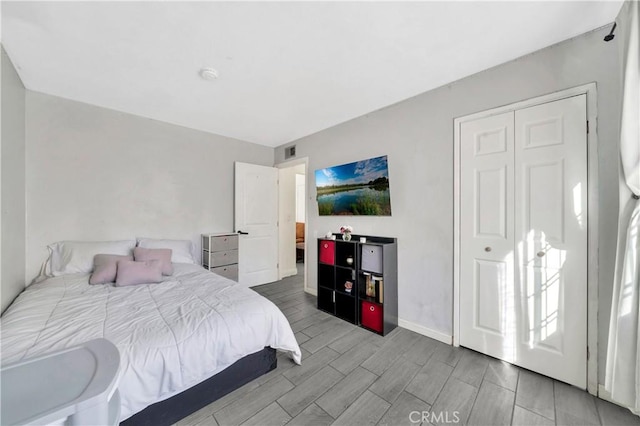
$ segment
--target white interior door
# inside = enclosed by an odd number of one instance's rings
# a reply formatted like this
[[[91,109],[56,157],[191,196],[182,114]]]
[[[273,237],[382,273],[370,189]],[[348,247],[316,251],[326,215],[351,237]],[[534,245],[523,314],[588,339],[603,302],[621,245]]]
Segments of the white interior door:
[[[586,94],[462,124],[460,142],[461,165],[460,236],[460,344],[582,388],[586,388],[587,304],[587,188]]]
[[[516,349],[519,362],[523,366],[582,388],[586,388],[587,354],[587,184],[586,94],[515,111],[515,162],[519,165],[515,177],[516,233],[519,283],[517,312],[520,327]]]
[[[513,307],[514,251],[514,197],[513,192],[514,142],[513,111],[462,124],[461,133],[461,239],[460,344],[498,358],[513,362],[513,347],[515,316]]]
[[[276,168],[244,163],[235,162],[235,229],[240,233],[239,240],[239,258],[238,267],[239,282],[245,285],[252,286],[276,281],[278,277],[278,172]]]

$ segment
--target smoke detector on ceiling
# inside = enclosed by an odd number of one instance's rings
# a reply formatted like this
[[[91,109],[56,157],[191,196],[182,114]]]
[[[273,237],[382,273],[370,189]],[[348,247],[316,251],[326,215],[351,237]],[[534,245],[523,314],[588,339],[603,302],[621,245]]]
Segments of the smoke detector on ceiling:
[[[212,68],[202,68],[199,73],[201,77],[205,80],[212,81],[217,79],[218,77],[218,71]]]

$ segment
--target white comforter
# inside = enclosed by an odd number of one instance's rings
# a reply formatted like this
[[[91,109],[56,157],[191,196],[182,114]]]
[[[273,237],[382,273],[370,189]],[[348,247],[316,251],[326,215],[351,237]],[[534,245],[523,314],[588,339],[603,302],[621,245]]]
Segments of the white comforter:
[[[290,326],[282,312],[271,302],[253,291],[227,279],[211,273],[196,265],[174,264],[176,272],[163,283],[125,287],[88,284],[88,275],[76,274],[52,278],[30,286],[21,294],[1,318],[1,359],[4,364],[74,345],[102,336],[117,345],[121,355],[121,364],[119,388],[122,400],[121,420],[125,419],[155,402],[163,400],[196,384],[224,369],[242,357],[261,350],[266,346],[290,352],[295,362],[300,363],[301,353]]]

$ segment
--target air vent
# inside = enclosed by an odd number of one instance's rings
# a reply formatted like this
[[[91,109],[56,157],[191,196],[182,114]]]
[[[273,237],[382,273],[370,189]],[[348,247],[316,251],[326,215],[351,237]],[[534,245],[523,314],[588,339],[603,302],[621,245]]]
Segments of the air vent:
[[[294,145],[285,148],[285,159],[288,159],[296,156],[296,146]]]

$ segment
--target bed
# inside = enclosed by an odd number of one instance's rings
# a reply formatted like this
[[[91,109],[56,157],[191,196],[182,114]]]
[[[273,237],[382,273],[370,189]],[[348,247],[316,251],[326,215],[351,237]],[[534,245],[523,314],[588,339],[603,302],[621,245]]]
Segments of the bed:
[[[301,353],[288,321],[274,304],[250,289],[207,271],[198,265],[174,263],[174,274],[158,284],[145,284],[126,287],[88,284],[89,274],[72,274],[53,277],[28,287],[2,315],[1,357],[2,365],[101,337],[108,339],[118,347],[122,359],[118,388],[121,395],[121,421],[143,411],[154,411],[153,404],[163,401],[179,405],[205,404],[182,399],[189,389],[197,389],[190,396],[203,394],[205,389],[213,393],[220,392],[220,386],[206,386],[212,382],[240,380],[236,388],[254,376],[269,371],[262,366],[275,366],[275,349],[286,351],[296,363],[300,363]],[[253,365],[257,369],[246,377],[241,373]],[[133,418],[143,421],[144,415]]]

